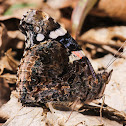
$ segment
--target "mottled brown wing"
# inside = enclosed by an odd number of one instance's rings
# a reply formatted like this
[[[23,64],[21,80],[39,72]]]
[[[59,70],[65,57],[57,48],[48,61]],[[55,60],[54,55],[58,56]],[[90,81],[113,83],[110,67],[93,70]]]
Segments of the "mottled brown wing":
[[[58,23],[46,13],[41,11],[35,10],[29,10],[26,15],[24,15],[20,23],[20,29],[25,36],[26,37],[24,57],[21,61],[18,72],[17,88],[19,92],[20,96],[20,100],[24,105],[35,106],[42,106],[40,105],[47,102],[68,101],[73,102],[79,98],[81,102],[89,102],[93,100],[102,96],[106,85],[107,84],[112,71],[108,72],[103,72],[100,74],[96,74],[90,62],[81,52],[79,45],[77,43],[64,28],[61,27],[59,23]],[[72,63],[69,63],[69,57],[73,52],[74,51],[80,54],[77,60]]]
[[[23,105],[32,106],[40,106],[44,103],[51,102],[56,102],[60,101],[61,102],[65,101],[70,102],[74,102],[78,97],[82,102],[89,101],[90,101],[95,98],[94,96],[98,95],[97,91],[100,87],[101,83],[97,83],[97,86],[94,79],[89,70],[89,67],[87,63],[87,58],[74,61],[73,64],[69,62],[69,58],[67,54],[66,50],[59,42],[55,41],[47,41],[43,43],[41,43],[31,48],[31,50],[28,50],[23,59],[21,60],[18,72],[17,88],[19,93],[20,93],[20,101],[21,101]]]
[[[40,44],[35,46],[29,50],[27,52],[22,60],[21,60],[18,72],[17,87],[17,88],[20,93],[20,99],[23,104],[30,104],[31,106],[35,104],[37,105],[40,103],[45,103],[45,102],[58,100],[59,95],[63,92],[57,89],[60,89],[61,83],[61,78],[57,76],[59,76],[62,74],[63,74],[65,68],[67,68],[68,64],[68,58],[66,50],[59,42],[55,41],[47,41],[49,42],[40,43]]]

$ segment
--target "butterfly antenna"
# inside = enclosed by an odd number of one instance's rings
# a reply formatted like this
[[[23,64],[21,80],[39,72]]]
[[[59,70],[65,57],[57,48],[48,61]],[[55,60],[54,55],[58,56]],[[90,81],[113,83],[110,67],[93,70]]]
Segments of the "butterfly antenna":
[[[126,50],[124,50],[119,56],[118,54],[118,58],[117,56],[109,65],[107,65],[106,69],[117,59],[121,56],[122,56],[123,53],[126,52]]]
[[[108,65],[106,66],[106,70],[116,59],[119,58],[125,51],[122,52],[117,58],[115,58],[116,55],[120,51],[120,49],[122,49],[123,46],[125,45],[126,41],[122,44],[122,46],[117,50],[117,52],[113,55],[112,59],[109,61]],[[115,58],[115,59],[114,58]],[[113,59],[114,59],[114,60]],[[113,61],[112,60],[113,60]],[[111,61],[112,61],[112,62]]]

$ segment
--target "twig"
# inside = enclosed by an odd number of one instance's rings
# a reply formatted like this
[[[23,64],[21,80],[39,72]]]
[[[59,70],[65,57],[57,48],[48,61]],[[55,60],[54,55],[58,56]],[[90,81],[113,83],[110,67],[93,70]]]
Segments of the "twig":
[[[126,124],[126,114],[124,112],[120,111],[117,110],[105,104],[104,104],[102,109],[102,113],[103,117],[106,117],[112,120],[114,120],[120,123]],[[78,111],[81,112],[84,114],[93,115],[91,114],[99,115],[99,112],[102,104],[100,103],[94,103],[98,105],[99,106],[86,105],[88,104],[86,104],[81,107],[81,110]]]

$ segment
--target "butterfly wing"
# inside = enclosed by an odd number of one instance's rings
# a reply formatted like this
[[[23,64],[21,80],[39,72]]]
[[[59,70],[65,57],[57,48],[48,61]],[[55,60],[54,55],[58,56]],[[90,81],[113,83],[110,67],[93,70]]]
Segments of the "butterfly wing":
[[[80,50],[80,48],[78,44],[76,42],[64,28],[51,17],[47,14],[44,12],[37,10],[29,10],[23,17],[20,22],[20,26],[19,27],[22,32],[26,37],[26,45],[25,49],[29,50],[28,49],[36,44],[39,44],[41,42],[47,41],[51,39],[51,40],[55,40],[61,43],[64,47],[68,49],[69,53],[70,52],[74,50]]]
[[[45,103],[49,101],[57,101],[61,100],[60,97],[65,100],[65,94],[63,91],[66,88],[70,88],[69,87],[68,83],[61,83],[63,82],[62,77],[63,72],[67,69],[69,60],[68,58],[69,58],[67,54],[66,48],[63,47],[59,42],[50,40],[40,44],[33,47],[31,51],[28,51],[25,55],[25,56],[21,61],[18,72],[18,75],[17,88],[20,93],[20,99],[22,103],[27,105],[30,104],[36,104]],[[62,86],[64,86],[64,89],[63,90],[60,88],[63,88]]]
[[[107,79],[103,79],[108,77],[108,73],[102,74],[96,74],[90,62],[80,49],[79,45],[76,42],[64,28],[52,18],[47,14],[41,11],[35,10],[30,10],[23,17],[20,23],[20,29],[25,36],[26,37],[24,57],[21,61],[18,72],[17,88],[20,93],[20,99],[23,104],[32,106],[41,104],[52,101],[74,101],[79,98],[82,102],[93,101],[98,96],[102,89],[103,89]],[[69,61],[71,56],[79,57],[71,63]],[[101,76],[104,75],[104,78]]]

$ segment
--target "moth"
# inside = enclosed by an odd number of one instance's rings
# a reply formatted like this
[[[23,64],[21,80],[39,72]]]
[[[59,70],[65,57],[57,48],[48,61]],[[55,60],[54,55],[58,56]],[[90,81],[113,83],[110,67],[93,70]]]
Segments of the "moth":
[[[87,103],[102,97],[106,86],[110,79],[112,71],[108,72],[105,71],[100,73],[96,73],[87,57],[84,54],[80,47],[77,43],[64,28],[45,12],[38,10],[29,10],[23,17],[20,22],[19,28],[21,32],[25,35],[25,48],[22,60],[21,59],[17,74],[17,90],[19,94],[19,99],[22,104],[28,106],[41,106],[49,102],[57,103],[58,102],[73,102],[78,99],[80,103]],[[69,62],[71,57],[78,57],[73,62]]]

